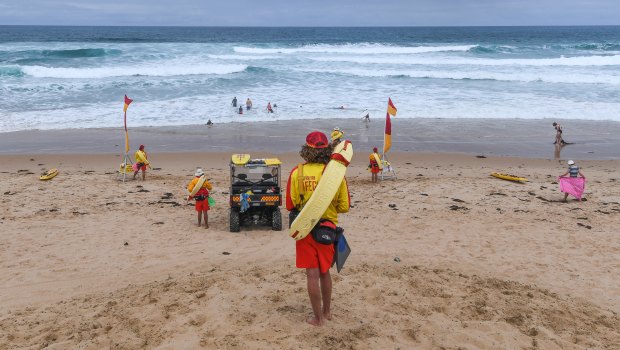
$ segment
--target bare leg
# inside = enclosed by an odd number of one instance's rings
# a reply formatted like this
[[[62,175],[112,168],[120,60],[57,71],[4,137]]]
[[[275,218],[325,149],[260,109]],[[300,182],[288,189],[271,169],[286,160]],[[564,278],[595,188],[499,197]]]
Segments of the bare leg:
[[[145,170],[142,170],[142,179],[144,182],[145,178]]]
[[[138,171],[135,171],[133,177],[134,181],[135,180],[138,173]]]
[[[208,211],[204,210],[206,211],[203,211],[204,215],[205,227],[207,229],[209,228],[208,221]]]
[[[310,300],[314,315],[314,317],[307,319],[308,323],[315,326],[322,326],[324,323],[323,314],[321,308],[321,292],[319,284],[319,277],[320,273],[318,268],[306,268],[307,276],[307,287]]]
[[[330,308],[331,304],[332,282],[331,276],[329,270],[325,273],[320,275],[320,282],[322,298],[323,305],[322,312],[324,318],[331,321],[331,312]]]
[[[199,228],[201,225],[202,213],[201,211],[197,211],[198,225]]]
[[[567,202],[568,193],[565,193],[565,195],[563,201],[563,202]]]

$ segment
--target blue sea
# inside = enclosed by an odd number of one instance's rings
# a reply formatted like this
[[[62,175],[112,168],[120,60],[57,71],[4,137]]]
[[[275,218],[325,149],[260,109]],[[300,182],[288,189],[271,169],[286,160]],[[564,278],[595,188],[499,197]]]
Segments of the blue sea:
[[[209,119],[215,122],[310,119],[319,118],[360,118],[366,109],[374,119],[384,117],[388,96],[399,110],[397,118],[491,118],[620,120],[620,26],[568,27],[294,28],[129,27],[0,26],[0,132],[35,129],[122,127],[123,95],[135,99],[128,112],[128,126],[202,125]],[[242,102],[251,97],[254,109],[241,115],[230,105],[234,96]],[[273,114],[266,113],[267,102],[278,105]]]

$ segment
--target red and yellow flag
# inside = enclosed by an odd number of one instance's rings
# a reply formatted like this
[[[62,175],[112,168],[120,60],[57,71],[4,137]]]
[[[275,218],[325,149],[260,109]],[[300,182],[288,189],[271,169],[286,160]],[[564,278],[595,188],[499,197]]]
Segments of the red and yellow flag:
[[[129,98],[125,94],[124,99],[124,105],[123,109],[124,113],[124,117],[125,137],[125,147],[126,153],[128,153],[130,149],[129,144],[128,133],[126,117],[126,112],[129,106],[133,100]]]
[[[396,116],[397,110],[397,108],[396,108],[391,100],[391,98],[389,98],[388,101],[388,105],[387,112],[392,116]]]
[[[383,152],[384,154],[388,152],[388,151],[391,147],[391,122],[390,115],[389,111],[386,115],[385,131],[384,138],[384,143]]]

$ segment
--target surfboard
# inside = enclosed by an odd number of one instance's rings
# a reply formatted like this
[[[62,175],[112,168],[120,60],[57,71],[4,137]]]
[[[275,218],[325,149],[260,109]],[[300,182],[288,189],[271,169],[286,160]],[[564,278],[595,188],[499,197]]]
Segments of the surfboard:
[[[248,163],[250,159],[250,155],[248,154],[233,154],[231,157],[231,162],[236,165],[244,165]]]
[[[501,173],[494,172],[490,174],[492,175],[491,176],[501,179],[516,182],[527,182],[528,180],[529,179],[513,175]]]
[[[337,145],[314,191],[312,195],[290,227],[288,234],[296,240],[304,239],[312,229],[318,222],[327,209],[338,190],[346,173],[347,168],[353,156],[353,148],[351,142],[347,140]]]
[[[45,172],[40,176],[40,180],[45,180],[43,181],[49,180],[53,178],[58,174],[58,170],[55,168],[53,169],[51,169]]]
[[[201,189],[206,180],[207,180],[206,175],[202,175],[190,193],[189,196],[192,197]]]
[[[373,156],[378,165],[380,170],[383,170],[383,164],[380,158],[377,153],[373,153]]]

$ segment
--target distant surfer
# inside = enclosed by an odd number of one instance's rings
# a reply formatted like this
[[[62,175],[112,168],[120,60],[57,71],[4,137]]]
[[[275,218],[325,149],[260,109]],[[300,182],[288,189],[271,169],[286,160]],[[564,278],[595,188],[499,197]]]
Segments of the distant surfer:
[[[371,174],[372,183],[377,183],[378,181],[378,174],[381,170],[381,166],[380,162],[381,162],[380,156],[379,156],[377,147],[373,147],[373,152],[374,153],[370,154],[369,161],[369,167]]]
[[[232,101],[232,106],[236,108],[237,106],[237,100],[236,96],[235,96]]]
[[[573,195],[576,199],[577,198],[580,202],[585,188],[585,182],[586,178],[582,173],[579,166],[577,166],[573,160],[567,160],[568,167],[567,171],[563,174],[559,176],[560,190],[565,193],[563,201],[567,203],[567,198],[569,194]]]
[[[335,127],[332,131],[331,136],[332,143],[332,147],[334,147],[340,143],[341,142],[344,135],[344,133],[339,127]]]
[[[243,114],[243,108],[240,104],[238,111],[238,114]]]
[[[272,113],[274,112],[272,107],[269,101],[268,104],[266,108],[266,109],[268,113]]]
[[[246,110],[249,111],[252,107],[252,102],[250,98],[247,98],[246,103]]]
[[[206,124],[209,128],[212,127],[213,123],[209,118]]]
[[[194,175],[195,176],[192,180],[188,185],[187,188],[190,193],[188,199],[193,199],[196,201],[195,206],[195,210],[197,211],[198,227],[202,226],[201,225],[201,220],[204,215],[205,228],[208,229],[209,228],[208,221],[208,210],[210,209],[208,200],[209,192],[212,188],[212,186],[204,176],[204,171],[198,167]],[[191,194],[197,185],[200,185],[200,187],[193,196]]]
[[[563,140],[562,133],[563,133],[562,128],[560,124],[556,122],[553,122],[552,126],[553,125],[556,131],[556,135],[554,144],[559,145],[563,145],[567,143]]]
[[[148,157],[144,145],[140,145],[138,151],[136,151],[135,155],[135,159],[136,163],[134,166],[134,172],[133,179],[135,180],[137,175],[140,170],[142,171],[142,179],[144,182],[145,178],[145,174],[147,165],[150,169],[150,162],[148,161]]]
[[[296,241],[296,268],[305,268],[306,272],[308,293],[314,316],[306,320],[310,325],[322,326],[326,319],[331,321],[331,308],[332,280],[329,270],[333,262],[335,250],[334,244],[321,244],[316,241],[313,234],[309,234],[304,238]],[[315,130],[306,136],[306,142],[301,149],[300,154],[306,163],[301,164],[293,169],[288,180],[286,202],[287,211],[301,211],[304,206],[313,195],[327,164],[330,160],[333,151],[326,135]],[[347,213],[350,206],[348,189],[346,179],[343,179],[328,207],[313,230],[319,229],[335,230],[338,223],[338,213]],[[321,192],[315,194],[320,196]]]
[[[278,107],[276,103],[274,103],[273,107],[276,108]]]

